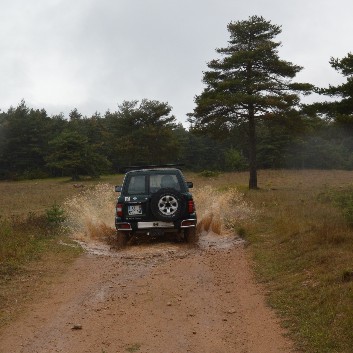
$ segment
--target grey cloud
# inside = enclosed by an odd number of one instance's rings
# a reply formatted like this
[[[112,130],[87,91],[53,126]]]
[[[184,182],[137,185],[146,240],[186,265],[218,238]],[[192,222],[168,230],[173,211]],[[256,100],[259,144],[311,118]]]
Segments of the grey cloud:
[[[310,1],[252,0],[245,2],[230,0],[209,1],[201,0],[75,0],[40,0],[29,2],[24,0],[0,1],[0,44],[6,54],[0,56],[1,85],[0,90],[0,108],[4,110],[11,105],[16,105],[23,98],[29,103],[45,109],[51,114],[57,114],[62,111],[66,114],[75,107],[86,116],[98,111],[103,113],[108,109],[113,110],[124,100],[148,98],[169,102],[176,117],[184,122],[185,114],[193,110],[193,97],[202,91],[202,71],[206,69],[206,63],[216,57],[215,48],[226,45],[228,38],[226,27],[229,22],[245,19],[252,14],[261,15],[282,27],[280,54],[286,59],[304,67],[298,79],[322,86],[339,79],[328,63],[330,56],[342,57],[352,50],[348,39],[353,27],[350,17],[353,12],[353,4],[350,0],[326,1],[314,0]]]

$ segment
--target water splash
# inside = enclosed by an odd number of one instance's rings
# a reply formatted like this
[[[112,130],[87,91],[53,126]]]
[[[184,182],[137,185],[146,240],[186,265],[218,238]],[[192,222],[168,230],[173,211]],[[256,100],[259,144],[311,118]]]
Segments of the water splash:
[[[198,223],[197,228],[199,233],[206,232],[206,233],[211,232],[220,235],[228,235],[234,233],[234,229],[236,225],[243,221],[252,219],[255,215],[254,209],[244,201],[243,196],[236,188],[231,188],[226,190],[220,191],[208,185],[207,185],[193,191],[198,215]]]
[[[115,235],[114,219],[116,195],[113,186],[109,184],[99,184],[94,187],[84,191],[72,198],[67,200],[63,206],[67,218],[64,226],[74,239],[87,242],[98,241],[105,241]]]

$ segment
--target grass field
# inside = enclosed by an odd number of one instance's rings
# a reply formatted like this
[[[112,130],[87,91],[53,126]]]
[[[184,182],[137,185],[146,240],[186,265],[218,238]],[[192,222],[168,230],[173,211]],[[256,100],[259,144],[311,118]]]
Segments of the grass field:
[[[247,191],[248,173],[226,173],[207,177],[186,172],[187,179],[194,182],[196,189],[208,185],[222,193],[234,187],[244,194],[244,201],[256,211],[256,220],[234,219],[234,228],[247,240],[247,251],[254,260],[254,266],[257,277],[267,287],[269,303],[280,315],[300,349],[306,353],[353,352],[353,176],[353,172],[343,171],[280,171],[259,171],[259,190]],[[37,270],[40,263],[49,264],[48,274],[56,267],[50,265],[60,261],[62,272],[79,253],[79,249],[60,245],[60,243],[70,241],[63,235],[58,235],[53,228],[48,227],[45,217],[46,212],[56,204],[60,205],[66,200],[99,183],[120,184],[123,176],[106,176],[97,181],[85,181],[82,188],[75,188],[72,183],[64,179],[54,179],[19,182],[0,182],[0,261],[1,317],[4,322],[11,318],[10,301],[14,294],[25,301],[28,290],[24,291],[19,284],[30,274],[41,280]]]
[[[350,210],[353,191],[353,173],[342,171],[277,171],[259,174],[263,184],[262,190],[246,192],[246,199],[262,212],[257,222],[247,226],[247,238],[250,243],[250,251],[254,255],[256,271],[260,280],[267,283],[270,303],[283,317],[299,347],[305,352],[353,352],[353,228],[351,227]],[[341,198],[348,200],[346,207],[340,202]]]

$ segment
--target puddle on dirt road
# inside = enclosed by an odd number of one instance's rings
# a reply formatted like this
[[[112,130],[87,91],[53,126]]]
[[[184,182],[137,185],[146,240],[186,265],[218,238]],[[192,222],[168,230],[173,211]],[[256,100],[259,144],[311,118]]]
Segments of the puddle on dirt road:
[[[200,236],[198,244],[199,247],[204,250],[209,249],[223,250],[227,250],[237,245],[243,244],[244,240],[237,236],[233,235],[222,235],[216,234],[211,231],[212,232],[203,232]]]
[[[64,207],[67,217],[65,227],[76,241],[89,253],[101,256],[112,256],[122,258],[149,258],[179,254],[188,254],[196,249],[203,250],[211,249],[218,250],[226,250],[244,242],[235,235],[233,230],[236,224],[244,220],[249,220],[255,216],[254,210],[243,200],[243,195],[235,189],[231,189],[224,191],[219,191],[209,186],[194,189],[193,193],[196,205],[198,216],[197,230],[199,234],[199,242],[193,249],[188,244],[164,242],[149,244],[132,245],[122,250],[116,250],[110,245],[115,236],[114,221],[116,194],[112,185],[106,184],[100,184],[95,187],[85,191],[64,203]]]
[[[76,240],[82,247],[87,253],[99,256],[107,256],[128,259],[132,258],[137,259],[156,258],[164,256],[173,255],[177,253],[185,252],[185,253],[190,251],[190,248],[185,244],[162,243],[150,244],[135,245],[127,246],[126,248],[118,250],[103,242],[88,242]]]
[[[139,259],[154,258],[168,256],[172,256],[176,254],[186,254],[200,250],[207,250],[211,249],[218,250],[228,250],[236,246],[244,243],[244,240],[236,236],[226,235],[219,235],[212,232],[203,232],[200,236],[198,243],[195,246],[191,247],[187,244],[181,243],[158,243],[127,246],[126,248],[119,250],[113,248],[109,245],[103,242],[89,242],[76,240],[87,253],[99,256],[108,256],[128,259],[130,258]]]

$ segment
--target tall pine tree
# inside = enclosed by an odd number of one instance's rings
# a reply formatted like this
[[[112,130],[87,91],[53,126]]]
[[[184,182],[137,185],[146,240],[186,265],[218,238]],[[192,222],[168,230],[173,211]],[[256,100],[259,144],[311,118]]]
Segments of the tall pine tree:
[[[209,71],[204,72],[203,81],[206,85],[204,91],[195,98],[196,107],[189,117],[193,129],[209,132],[218,136],[237,128],[243,128],[247,136],[250,174],[249,188],[257,189],[256,127],[258,119],[268,119],[289,116],[293,119],[296,107],[300,102],[299,92],[308,93],[313,87],[307,84],[292,83],[291,79],[300,71],[301,67],[280,59],[278,53],[279,42],[275,42],[274,38],[281,33],[281,27],[273,25],[262,17],[252,16],[248,20],[233,22],[228,25],[230,36],[229,45],[225,48],[215,49],[223,58],[212,60],[208,65]]]

